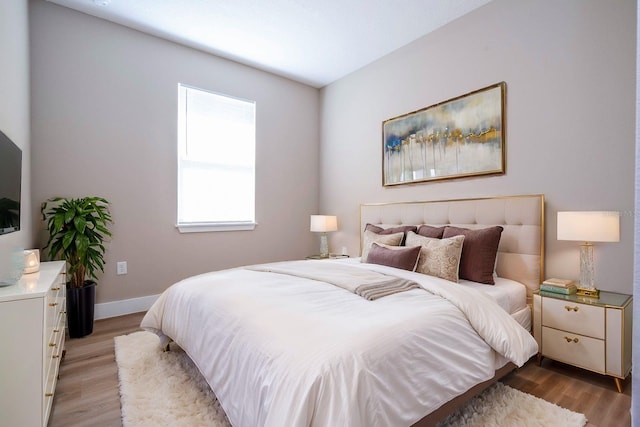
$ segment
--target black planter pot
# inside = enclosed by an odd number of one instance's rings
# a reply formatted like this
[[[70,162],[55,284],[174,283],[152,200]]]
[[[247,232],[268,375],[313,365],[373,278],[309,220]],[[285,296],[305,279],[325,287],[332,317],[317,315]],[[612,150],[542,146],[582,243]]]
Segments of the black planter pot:
[[[93,330],[95,295],[95,291],[96,283],[92,281],[85,281],[84,286],[80,288],[71,288],[67,282],[66,308],[67,312],[67,324],[70,338],[80,338],[91,334]]]

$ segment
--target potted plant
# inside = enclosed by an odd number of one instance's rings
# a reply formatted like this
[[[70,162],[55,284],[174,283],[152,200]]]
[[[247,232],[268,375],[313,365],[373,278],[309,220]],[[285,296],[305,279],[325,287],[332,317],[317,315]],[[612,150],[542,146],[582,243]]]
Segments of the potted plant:
[[[49,236],[46,246],[52,259],[63,259],[67,261],[67,322],[70,338],[77,338],[92,334],[93,324],[96,282],[90,279],[97,279],[96,275],[98,271],[104,271],[105,238],[112,236],[107,226],[113,222],[109,210],[109,202],[102,197],[65,198],[56,197],[48,200],[42,204],[41,211]]]

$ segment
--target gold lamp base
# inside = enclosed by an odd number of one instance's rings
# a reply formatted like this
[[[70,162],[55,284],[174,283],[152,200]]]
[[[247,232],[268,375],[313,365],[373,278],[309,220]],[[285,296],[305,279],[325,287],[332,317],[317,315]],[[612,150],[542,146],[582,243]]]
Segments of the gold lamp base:
[[[599,290],[594,288],[582,288],[578,287],[576,293],[576,295],[591,297],[595,298],[599,298]]]

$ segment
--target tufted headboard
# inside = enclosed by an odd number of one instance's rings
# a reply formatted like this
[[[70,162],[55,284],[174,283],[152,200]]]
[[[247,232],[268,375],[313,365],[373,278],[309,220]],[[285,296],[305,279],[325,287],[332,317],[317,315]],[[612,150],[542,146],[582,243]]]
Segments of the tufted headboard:
[[[499,244],[496,266],[498,276],[508,278],[524,284],[528,287],[527,296],[530,301],[533,290],[538,290],[544,275],[544,195],[532,195],[433,201],[366,204],[360,205],[360,219],[361,241],[365,225],[369,223],[385,228],[401,225],[419,225],[426,224],[435,226],[450,225],[472,229],[478,229],[498,225],[504,227]]]

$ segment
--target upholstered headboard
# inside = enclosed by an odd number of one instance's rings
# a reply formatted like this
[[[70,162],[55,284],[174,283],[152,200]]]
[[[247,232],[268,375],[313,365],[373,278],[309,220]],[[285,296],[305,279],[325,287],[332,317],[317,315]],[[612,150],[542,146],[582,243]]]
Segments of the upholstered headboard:
[[[498,276],[508,278],[525,284],[528,289],[527,293],[530,300],[533,291],[538,289],[544,275],[544,195],[527,195],[500,197],[432,201],[371,204],[362,204],[360,208],[360,222],[361,236],[367,223],[373,224],[383,228],[393,227],[401,225],[419,225],[426,224],[435,226],[450,225],[472,229],[478,229],[498,225],[504,228],[502,233],[498,250],[496,269]]]

